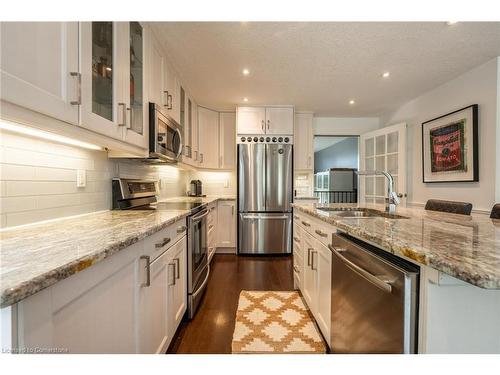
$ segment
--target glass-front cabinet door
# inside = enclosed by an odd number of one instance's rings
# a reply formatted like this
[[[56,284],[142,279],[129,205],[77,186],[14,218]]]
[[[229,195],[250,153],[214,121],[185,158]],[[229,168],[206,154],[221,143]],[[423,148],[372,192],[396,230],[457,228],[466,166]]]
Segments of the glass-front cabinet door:
[[[123,132],[121,128],[125,123],[126,107],[121,94],[121,69],[119,56],[120,46],[118,34],[119,24],[112,22],[81,22],[80,26],[81,38],[81,65],[82,93],[81,126],[116,139],[121,139]]]
[[[147,111],[147,105],[144,94],[146,91],[145,82],[145,28],[138,22],[129,22],[127,26],[127,38],[126,63],[124,69],[124,95],[127,99],[127,116],[125,129],[125,141],[135,144],[142,147],[147,147],[147,126],[148,122]]]

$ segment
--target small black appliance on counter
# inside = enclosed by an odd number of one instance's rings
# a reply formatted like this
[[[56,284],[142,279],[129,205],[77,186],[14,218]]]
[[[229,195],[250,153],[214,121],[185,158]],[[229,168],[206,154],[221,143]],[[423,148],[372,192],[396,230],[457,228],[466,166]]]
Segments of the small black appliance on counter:
[[[202,182],[199,180],[191,180],[190,185],[190,189],[188,193],[189,196],[200,197],[206,196],[202,194]]]

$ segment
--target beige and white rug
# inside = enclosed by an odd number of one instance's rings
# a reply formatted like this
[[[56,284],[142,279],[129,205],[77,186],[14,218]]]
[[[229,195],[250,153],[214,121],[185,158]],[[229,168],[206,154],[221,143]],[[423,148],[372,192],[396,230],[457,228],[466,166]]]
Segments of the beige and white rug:
[[[254,291],[244,291],[240,293],[232,344],[232,350],[233,354],[242,353],[326,353],[326,346],[298,292]]]

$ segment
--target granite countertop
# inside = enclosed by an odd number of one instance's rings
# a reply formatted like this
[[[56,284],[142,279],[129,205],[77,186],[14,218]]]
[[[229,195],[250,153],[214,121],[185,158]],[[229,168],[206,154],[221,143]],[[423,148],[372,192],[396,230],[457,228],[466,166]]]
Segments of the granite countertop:
[[[189,215],[190,210],[129,210],[125,211],[113,210],[94,213],[7,229],[0,231],[0,307],[6,307],[93,265],[181,219]],[[184,197],[167,198],[162,201],[210,203],[219,200],[236,200],[234,196]]]
[[[293,204],[295,209],[311,215],[333,225],[352,236],[376,245],[386,251],[432,268],[476,286],[487,289],[500,289],[500,220],[492,220],[487,215],[475,214],[471,216],[434,212],[416,208],[406,208],[398,207],[396,213],[407,218],[396,219],[380,217],[368,218],[347,218],[331,215],[316,208],[324,206],[335,207],[340,209],[365,208],[384,211],[384,207],[379,205],[343,204]]]

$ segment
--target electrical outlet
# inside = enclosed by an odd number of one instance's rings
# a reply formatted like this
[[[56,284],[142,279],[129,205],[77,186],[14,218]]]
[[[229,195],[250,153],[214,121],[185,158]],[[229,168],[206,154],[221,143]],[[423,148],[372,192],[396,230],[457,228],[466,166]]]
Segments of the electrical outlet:
[[[86,170],[80,169],[78,170],[77,171],[77,187],[86,187]]]

